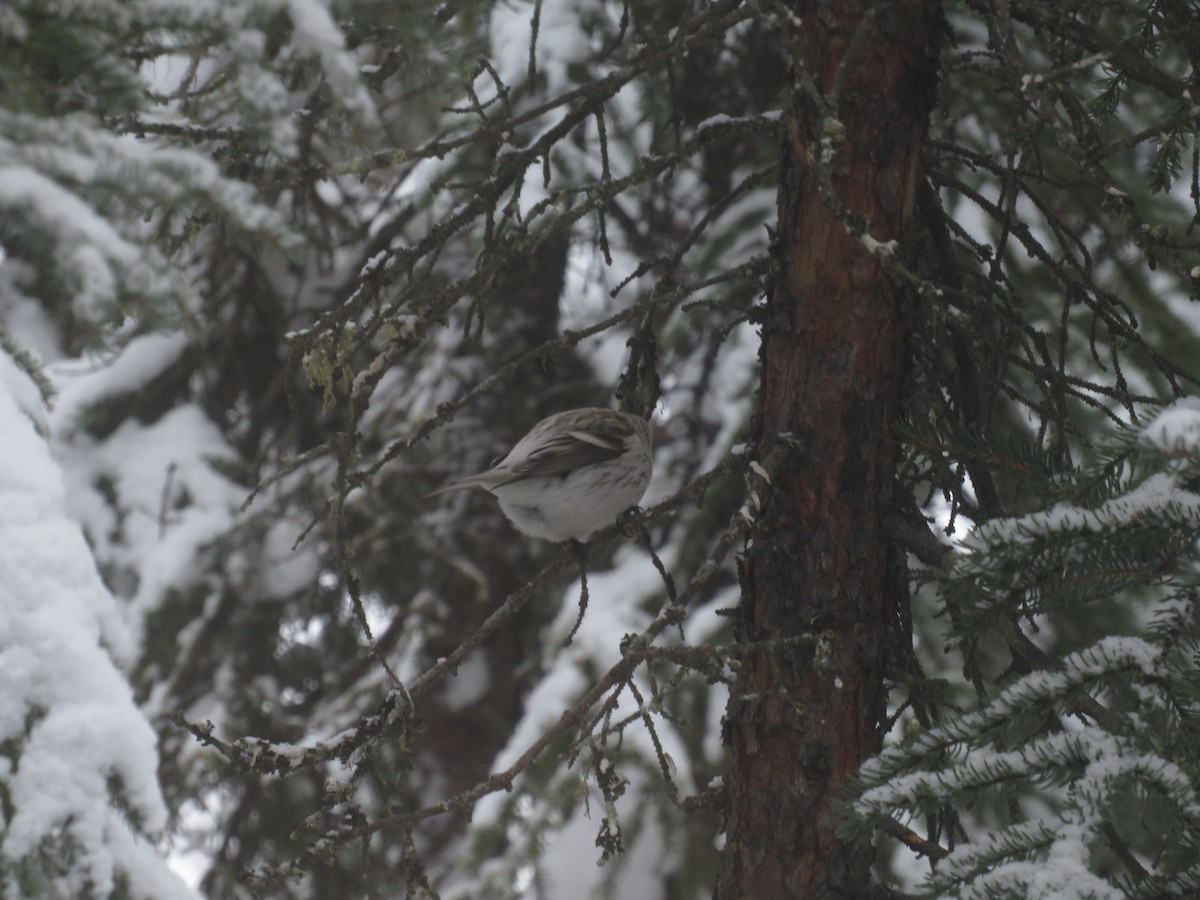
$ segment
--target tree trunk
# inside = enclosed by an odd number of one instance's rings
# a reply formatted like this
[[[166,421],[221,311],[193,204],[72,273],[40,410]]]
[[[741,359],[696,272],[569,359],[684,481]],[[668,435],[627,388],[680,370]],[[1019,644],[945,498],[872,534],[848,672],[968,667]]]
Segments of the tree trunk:
[[[788,114],[779,196],[779,270],[763,323],[761,404],[756,429],[759,452],[784,454],[743,558],[738,640],[759,646],[745,656],[725,719],[732,761],[727,777],[726,840],[718,875],[718,899],[864,897],[871,895],[872,847],[838,840],[834,806],[840,786],[880,744],[884,706],[885,630],[901,586],[902,569],[883,535],[883,520],[891,506],[897,449],[892,426],[899,406],[910,317],[905,307],[905,292],[866,245],[896,240],[898,259],[906,259],[921,168],[919,151],[936,90],[936,50],[942,22],[938,0],[879,2],[792,2],[790,22],[780,22],[791,57],[793,95]]]

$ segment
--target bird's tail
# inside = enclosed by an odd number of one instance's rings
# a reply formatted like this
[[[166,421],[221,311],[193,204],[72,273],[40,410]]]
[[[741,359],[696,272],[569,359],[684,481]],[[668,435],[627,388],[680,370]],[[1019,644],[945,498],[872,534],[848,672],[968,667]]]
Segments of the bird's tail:
[[[497,480],[489,472],[485,472],[449,483],[424,495],[420,500],[426,500],[443,494],[462,489],[467,489],[476,487],[486,489]]]

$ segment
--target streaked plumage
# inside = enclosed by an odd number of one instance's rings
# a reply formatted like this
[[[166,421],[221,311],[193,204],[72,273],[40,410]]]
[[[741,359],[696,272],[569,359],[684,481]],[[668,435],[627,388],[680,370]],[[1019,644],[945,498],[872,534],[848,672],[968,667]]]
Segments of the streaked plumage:
[[[557,542],[581,538],[614,522],[619,515],[640,500],[650,482],[652,469],[651,435],[647,422],[631,414],[599,408],[581,408],[553,415],[536,424],[501,461],[487,471],[459,480],[431,493],[429,497],[460,488],[480,487],[496,495],[502,511],[521,532],[534,537]]]

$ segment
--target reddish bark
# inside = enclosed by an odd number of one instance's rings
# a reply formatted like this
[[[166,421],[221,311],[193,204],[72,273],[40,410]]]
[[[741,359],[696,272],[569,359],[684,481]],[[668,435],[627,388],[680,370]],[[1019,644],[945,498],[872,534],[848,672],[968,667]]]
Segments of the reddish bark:
[[[853,231],[863,219],[874,241],[897,241],[901,258],[913,228],[914,199],[921,176],[920,147],[936,89],[936,45],[942,22],[938,0],[905,0],[880,4],[831,0],[790,4],[800,21],[789,28],[796,88],[783,156],[779,203],[779,273],[763,322],[761,409],[756,429],[760,449],[787,448],[743,559],[739,641],[781,641],[746,656],[726,717],[732,764],[727,777],[726,842],[718,874],[717,897],[733,900],[870,896],[872,847],[838,840],[833,806],[840,788],[862,760],[878,749],[885,698],[883,686],[885,631],[902,574],[883,535],[883,518],[890,508],[896,455],[893,427],[902,385],[909,317],[902,290]],[[836,142],[825,175],[837,202],[823,200],[818,164],[823,134]],[[821,105],[811,87],[828,100],[839,84],[837,110]],[[874,19],[864,25],[864,11],[876,8]],[[776,441],[789,432],[795,442]]]

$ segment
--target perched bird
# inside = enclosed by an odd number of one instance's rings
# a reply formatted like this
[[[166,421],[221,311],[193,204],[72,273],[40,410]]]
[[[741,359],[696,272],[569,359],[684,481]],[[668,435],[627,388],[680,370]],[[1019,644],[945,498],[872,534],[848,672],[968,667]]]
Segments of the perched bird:
[[[495,495],[503,512],[519,531],[534,537],[556,542],[578,539],[614,522],[621,513],[638,503],[652,478],[652,436],[647,422],[632,414],[600,408],[580,408],[552,415],[536,424],[501,460],[486,471],[446,485],[427,496],[433,496],[461,488],[482,487]]]

